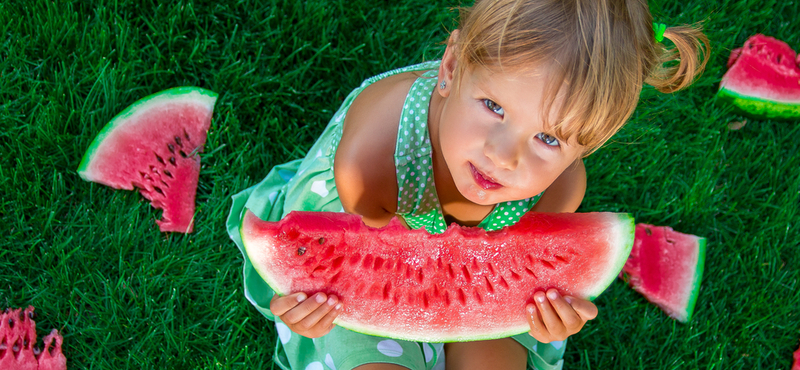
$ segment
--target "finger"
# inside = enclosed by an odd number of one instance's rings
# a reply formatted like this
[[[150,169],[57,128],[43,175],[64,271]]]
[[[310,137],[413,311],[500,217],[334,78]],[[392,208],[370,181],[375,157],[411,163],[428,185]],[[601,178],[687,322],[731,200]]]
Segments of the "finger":
[[[544,343],[549,343],[551,340],[546,328],[542,321],[538,311],[535,304],[532,303],[527,305],[526,309],[528,313],[528,322],[531,328],[530,332],[528,333],[538,341]]]
[[[324,293],[317,293],[291,309],[285,312],[280,318],[284,323],[291,324],[295,324],[303,320],[307,316],[313,312],[327,300],[327,298]]]
[[[338,297],[332,296],[335,301],[336,301],[335,305],[324,317],[320,319],[317,325],[322,328],[327,328],[327,331],[329,331],[335,326],[333,322],[338,316],[341,311],[342,305],[338,300]]]
[[[567,334],[574,334],[582,328],[586,320],[582,319],[570,304],[560,295],[556,289],[551,289],[547,291],[547,295],[549,302],[559,317],[567,332]]]
[[[536,292],[534,295],[534,299],[537,305],[537,307],[540,313],[545,326],[552,337],[558,338],[566,336],[566,329],[558,315],[550,304],[544,292]]]
[[[332,295],[322,302],[315,310],[311,312],[301,320],[293,325],[297,328],[304,331],[310,331],[318,329],[328,329],[328,325],[320,324],[319,321],[327,315],[332,310],[338,302]],[[312,297],[317,302],[326,297],[321,292]]]
[[[581,318],[584,322],[590,320],[595,319],[598,314],[598,307],[591,302],[587,300],[582,299],[569,296],[564,296],[565,300],[570,304],[575,311]]]
[[[273,297],[270,303],[270,310],[274,315],[278,316],[282,316],[288,311],[292,309],[302,302],[306,300],[307,296],[305,293],[300,292],[284,296],[280,296],[277,294],[273,295]]]

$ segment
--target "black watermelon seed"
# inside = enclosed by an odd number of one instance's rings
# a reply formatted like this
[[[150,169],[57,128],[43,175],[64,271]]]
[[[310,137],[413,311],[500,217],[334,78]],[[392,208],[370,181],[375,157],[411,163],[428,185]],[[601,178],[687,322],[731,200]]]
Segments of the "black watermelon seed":
[[[170,144],[168,144],[168,148],[171,153],[174,153],[175,147],[174,149],[174,145]]]
[[[306,248],[304,247],[299,247],[297,251],[297,255],[300,256],[304,255],[306,251]]]

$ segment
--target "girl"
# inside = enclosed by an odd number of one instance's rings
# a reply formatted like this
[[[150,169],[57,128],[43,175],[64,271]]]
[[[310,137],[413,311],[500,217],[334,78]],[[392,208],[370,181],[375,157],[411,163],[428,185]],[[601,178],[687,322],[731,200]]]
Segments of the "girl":
[[[405,342],[353,333],[332,324],[346,302],[320,293],[309,296],[304,291],[277,298],[254,270],[241,243],[237,226],[247,208],[263,219],[276,221],[294,209],[358,213],[369,226],[385,226],[393,216],[401,218],[408,227],[439,233],[451,222],[493,230],[516,222],[524,211],[575,212],[583,197],[587,180],[582,158],[598,148],[624,124],[634,109],[644,82],[666,93],[688,86],[706,64],[698,62],[701,52],[708,56],[708,41],[696,27],[655,28],[645,0],[478,0],[472,8],[462,9],[459,28],[451,33],[442,60],[407,67],[370,78],[348,96],[306,158],[275,167],[261,183],[236,195],[227,228],[244,255],[245,295],[266,317],[275,320],[279,336],[275,359],[283,369],[421,369],[444,368],[445,358],[448,369],[488,369],[561,368],[565,340],[597,315],[597,307],[589,301],[561,295],[555,290],[535,293],[534,304],[518,308],[529,313],[530,332],[509,338],[479,342],[438,344]],[[667,51],[660,42],[668,37],[676,47]]]

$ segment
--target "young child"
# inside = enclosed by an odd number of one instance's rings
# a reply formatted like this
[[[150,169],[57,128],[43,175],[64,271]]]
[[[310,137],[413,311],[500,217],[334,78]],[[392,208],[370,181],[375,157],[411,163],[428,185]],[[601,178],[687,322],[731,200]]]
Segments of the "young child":
[[[227,228],[244,255],[245,296],[266,316],[275,321],[279,337],[275,359],[281,367],[296,369],[443,369],[446,355],[447,369],[556,369],[562,367],[565,340],[597,315],[597,307],[587,300],[560,296],[555,289],[534,294],[535,303],[518,309],[528,311],[531,332],[509,338],[477,342],[438,344],[406,342],[355,333],[333,325],[337,314],[347,302],[321,293],[310,296],[302,291],[278,298],[255,271],[240,241],[238,226],[246,209],[266,220],[277,221],[293,210],[331,211],[360,214],[367,225],[379,227],[397,215],[409,227],[440,233],[451,222],[493,230],[515,223],[525,211],[575,212],[584,196],[587,178],[582,159],[604,143],[624,124],[634,109],[644,82],[666,93],[686,87],[704,67],[709,41],[697,28],[654,26],[646,0],[478,0],[472,8],[462,9],[459,28],[451,33],[442,60],[406,67],[368,79],[349,95],[306,157],[275,167],[261,183],[236,195]],[[663,37],[673,41],[675,48],[665,49]]]

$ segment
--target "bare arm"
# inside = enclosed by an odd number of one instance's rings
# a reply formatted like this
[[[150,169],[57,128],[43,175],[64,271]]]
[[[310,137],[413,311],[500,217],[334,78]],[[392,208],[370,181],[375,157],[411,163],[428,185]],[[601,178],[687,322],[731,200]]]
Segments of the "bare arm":
[[[351,106],[345,120],[342,138],[338,147],[334,163],[334,175],[339,196],[345,211],[349,213],[361,215],[368,226],[378,227],[386,225],[396,212],[398,192],[394,156],[398,126],[405,97],[416,76],[412,74],[403,73],[378,81],[366,88],[356,99]]]

